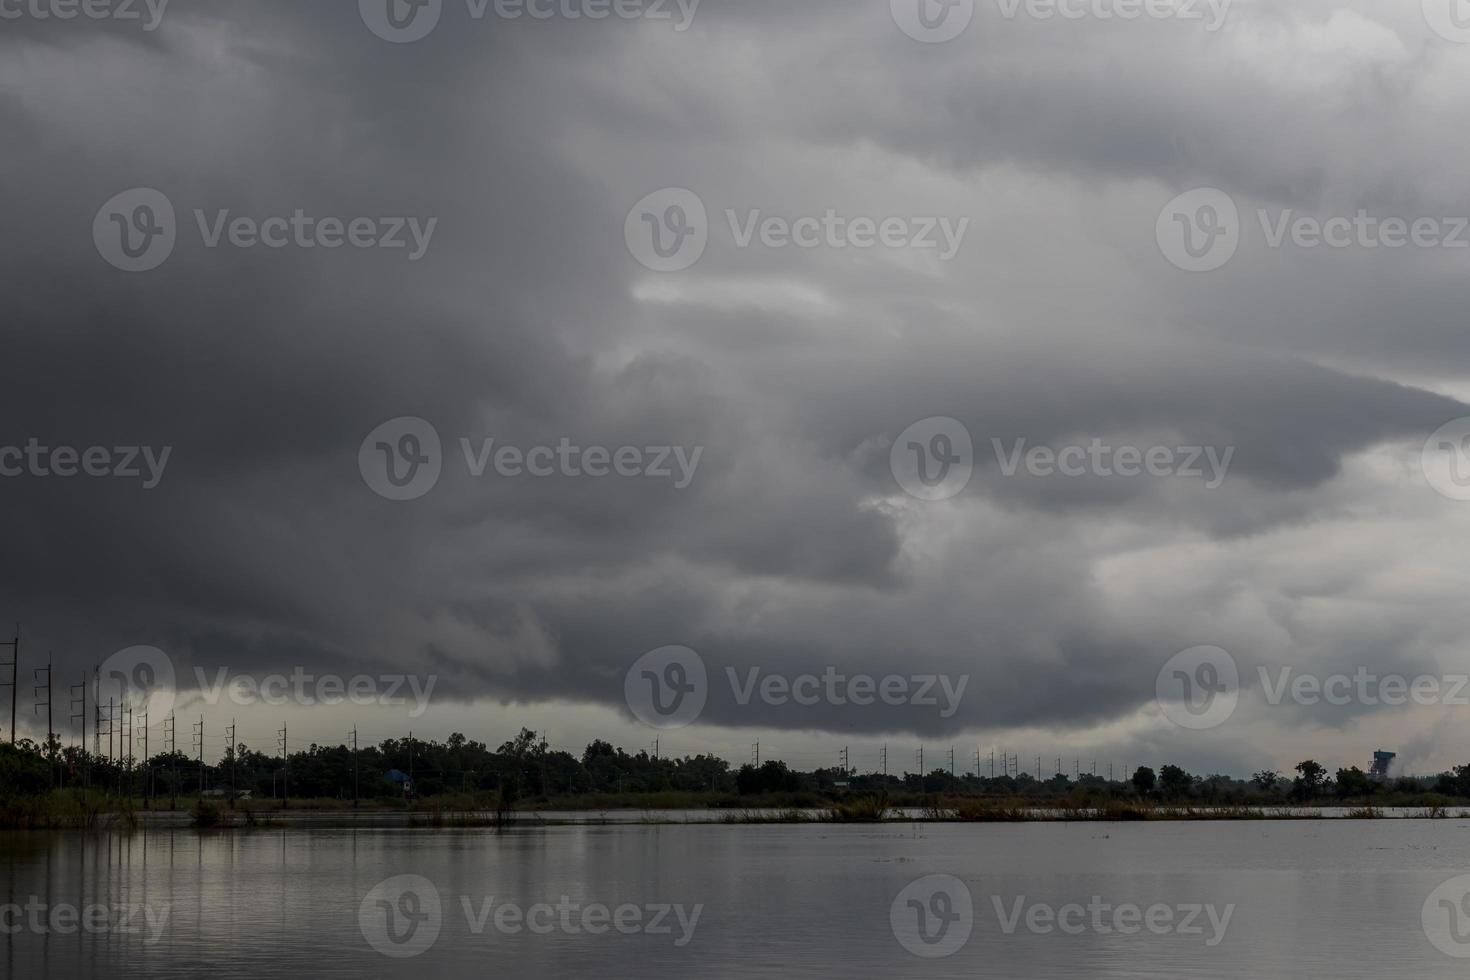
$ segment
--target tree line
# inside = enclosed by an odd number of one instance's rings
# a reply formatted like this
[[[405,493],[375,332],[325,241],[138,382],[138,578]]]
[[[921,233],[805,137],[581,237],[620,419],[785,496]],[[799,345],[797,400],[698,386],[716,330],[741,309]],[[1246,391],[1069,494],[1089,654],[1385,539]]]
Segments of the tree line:
[[[240,743],[209,762],[174,751],[131,762],[99,756],[78,746],[44,745],[28,740],[0,746],[0,794],[35,795],[58,789],[87,788],[101,793],[153,800],[248,795],[253,799],[323,799],[377,801],[492,794],[501,801],[532,802],[588,796],[633,796],[676,793],[692,798],[864,794],[885,794],[898,798],[990,796],[1044,800],[1130,799],[1227,805],[1382,799],[1429,794],[1470,799],[1470,764],[1430,778],[1378,781],[1356,767],[1338,769],[1334,775],[1312,759],[1297,764],[1294,777],[1263,770],[1245,781],[1224,775],[1196,776],[1177,766],[1140,767],[1127,779],[1114,781],[1084,773],[1073,778],[1061,773],[1042,781],[1027,773],[986,777],[943,770],[897,775],[863,773],[834,766],[798,772],[779,759],[736,768],[717,756],[656,757],[644,749],[632,754],[601,739],[588,743],[580,756],[550,747],[544,737],[525,729],[495,749],[456,732],[443,742],[415,738],[390,739],[357,748],[311,744],[284,757]]]

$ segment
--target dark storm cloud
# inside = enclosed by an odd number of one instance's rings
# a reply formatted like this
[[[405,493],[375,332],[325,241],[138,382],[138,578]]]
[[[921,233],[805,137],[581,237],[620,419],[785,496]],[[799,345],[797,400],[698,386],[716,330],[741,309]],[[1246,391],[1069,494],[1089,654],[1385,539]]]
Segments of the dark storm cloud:
[[[885,5],[704,3],[687,34],[651,24],[469,22],[454,3],[437,33],[417,44],[388,45],[366,30],[352,4],[174,3],[160,31],[19,22],[0,32],[7,330],[0,445],[169,445],[173,456],[156,490],[106,480],[8,479],[3,482],[4,614],[21,616],[72,672],[134,641],[164,645],[187,667],[434,670],[444,697],[621,704],[626,665],[666,643],[696,647],[713,669],[971,675],[960,710],[741,707],[717,687],[703,720],[718,725],[933,734],[1031,724],[1073,729],[1116,721],[1150,701],[1157,667],[1174,651],[1205,641],[1235,646],[1246,664],[1299,654],[1433,661],[1419,609],[1386,616],[1371,649],[1295,608],[1308,570],[1285,572],[1263,541],[1388,505],[1348,462],[1410,447],[1465,408],[1451,398],[1329,363],[1335,355],[1423,367],[1463,351],[1464,335],[1448,326],[1459,278],[1436,265],[1378,266],[1377,280],[1310,268],[1304,276],[1340,285],[1319,300],[1270,257],[1247,254],[1214,279],[1174,276],[1151,243],[1156,209],[1179,189],[1215,181],[1246,199],[1314,203],[1347,181],[1367,200],[1436,200],[1444,161],[1405,149],[1359,174],[1339,153],[1384,132],[1410,99],[1405,80],[1439,62],[1313,53],[1360,125],[1352,138],[1323,123],[1278,129],[1253,108],[1274,94],[1303,120],[1317,89],[1273,72],[1224,74],[1239,35],[1200,40],[1172,27],[1076,32],[1071,48],[1034,26],[981,19],[966,39],[934,49],[897,32]],[[690,273],[657,278],[636,264],[622,241],[623,219],[637,198],[664,185],[696,188],[719,226],[725,207],[869,213],[978,213],[964,252],[948,267],[816,252],[738,250],[723,236]],[[1008,478],[996,471],[988,440],[1056,444],[1091,438],[1235,447],[1229,478],[1217,492],[1140,480]],[[194,213],[437,217],[432,245],[420,262],[388,250],[204,249]],[[474,478],[465,473],[460,438],[513,444],[703,447],[689,487],[635,480]],[[901,494],[887,466],[890,442],[913,421],[938,414],[962,419],[978,444],[976,479],[952,505],[925,506]],[[129,276],[101,261],[89,230],[103,201],[135,185],[161,189],[179,211],[180,243],[161,269]],[[357,470],[358,445],[378,424],[403,415],[431,420],[445,444],[445,476],[425,498],[396,504],[373,495]],[[1004,274],[1012,256],[1043,259],[1051,281],[1021,282]],[[1054,214],[1072,209],[1083,232],[1040,234]],[[1356,602],[1362,582],[1337,581],[1319,593]],[[1212,554],[1182,575],[1170,563],[1189,548]],[[1129,68],[1098,52],[1143,51]]]

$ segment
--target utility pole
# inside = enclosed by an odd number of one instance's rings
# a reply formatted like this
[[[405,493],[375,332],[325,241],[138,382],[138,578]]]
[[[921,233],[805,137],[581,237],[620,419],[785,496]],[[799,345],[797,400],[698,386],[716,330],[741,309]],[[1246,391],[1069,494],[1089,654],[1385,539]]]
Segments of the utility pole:
[[[145,807],[152,796],[152,770],[148,748],[149,713],[145,706],[141,728],[142,733],[144,770],[143,791]]]
[[[232,722],[227,730],[230,764],[230,798],[233,804],[236,792],[236,736],[237,720],[232,718]]]
[[[33,669],[33,678],[36,683],[33,694],[35,702],[33,713],[37,714],[43,705],[47,710],[47,732],[46,747],[52,786],[56,784],[56,761],[55,757],[52,703],[52,664],[55,658],[53,653],[45,667]],[[42,672],[46,673],[44,687],[39,683]],[[44,689],[45,701],[39,700]]]
[[[923,748],[921,745],[917,751],[917,759],[918,771],[921,778],[925,775],[923,760]]]
[[[201,715],[196,727],[195,737],[197,741],[197,759],[199,767],[199,798],[202,802],[203,797],[205,778],[205,770],[203,757],[204,741],[204,719]]]
[[[0,643],[0,646],[9,646],[12,650],[12,660],[7,664],[0,664],[11,668],[11,678],[8,684],[0,683],[0,688],[8,686],[11,690],[11,715],[10,740],[13,746],[16,742],[16,724],[19,656],[20,642],[20,627],[17,623],[14,640]]]
[[[1037,755],[1037,781],[1042,782],[1042,767],[1041,756]]]
[[[993,748],[990,753],[990,777],[993,781],[995,777],[994,767],[995,755]]]
[[[954,777],[955,763],[955,754],[953,746],[949,750],[949,767],[951,776]]]
[[[886,743],[883,743],[881,750],[881,754],[882,772],[885,778],[888,776],[888,752]]]
[[[177,809],[178,768],[177,761],[178,757],[176,743],[176,716],[172,711],[165,724],[165,749],[170,757],[172,763],[171,794],[170,810]]]
[[[90,778],[91,758],[86,749],[86,697],[87,685],[85,672],[82,684],[70,686],[70,701],[72,709],[71,721],[80,723],[80,748],[85,761],[84,768],[84,787],[90,787]],[[79,690],[81,697],[76,697]]]
[[[355,726],[351,733],[352,743],[353,773],[353,799],[354,809],[358,804],[358,734]]]
[[[282,728],[278,733],[278,743],[283,757],[283,787],[282,802],[284,807],[289,798],[288,793],[289,766],[288,733],[287,725],[283,724]]]
[[[655,737],[653,744],[653,758],[656,763],[659,759],[659,738]]]
[[[100,731],[101,714],[99,668],[94,666],[93,677],[93,698],[94,720],[93,743],[93,758],[101,758]]]
[[[758,769],[760,764],[759,757],[759,742],[757,741],[752,744],[752,753],[753,765]]]

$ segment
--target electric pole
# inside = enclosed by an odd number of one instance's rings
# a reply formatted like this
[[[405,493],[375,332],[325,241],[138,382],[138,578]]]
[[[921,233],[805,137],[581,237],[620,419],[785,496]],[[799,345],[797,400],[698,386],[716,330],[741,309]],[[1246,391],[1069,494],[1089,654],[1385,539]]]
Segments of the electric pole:
[[[232,718],[232,722],[227,730],[230,764],[230,797],[232,804],[235,798],[236,790],[236,736],[237,720]]]
[[[87,685],[85,672],[82,684],[70,686],[72,714],[71,721],[80,723],[80,748],[85,761],[84,770],[84,787],[90,787],[90,778],[91,758],[86,749],[86,697]],[[79,691],[81,696],[77,697]]]
[[[8,686],[11,690],[11,715],[10,738],[12,745],[16,743],[17,690],[20,641],[20,627],[17,623],[14,640],[0,643],[0,646],[9,646],[12,650],[12,660],[7,664],[0,664],[11,668],[11,678],[8,684],[0,683],[0,688]]]
[[[354,790],[353,799],[354,809],[358,804],[358,797],[359,793],[358,784],[358,734],[355,726],[351,733],[352,742],[353,764],[353,782]]]
[[[205,769],[203,756],[204,744],[204,719],[202,715],[196,725],[197,730],[194,734],[196,739],[197,753],[197,759],[199,767],[199,798],[202,802],[203,797],[205,778]]]
[[[56,763],[53,739],[52,682],[51,678],[54,653],[45,667],[32,670],[35,683],[33,695],[35,702],[33,713],[37,714],[43,705],[47,710],[47,734],[46,745],[52,786],[56,784]],[[40,683],[40,676],[44,671],[45,677],[44,688]],[[45,702],[40,701],[43,690],[45,694]]]
[[[178,769],[178,758],[176,742],[176,715],[171,712],[165,723],[165,749],[170,757],[172,764],[172,776],[170,785],[171,795],[170,810],[177,809]]]
[[[278,733],[278,743],[282,754],[283,764],[283,788],[282,803],[283,809],[288,800],[289,760],[288,741],[288,728],[284,723],[282,728]]]

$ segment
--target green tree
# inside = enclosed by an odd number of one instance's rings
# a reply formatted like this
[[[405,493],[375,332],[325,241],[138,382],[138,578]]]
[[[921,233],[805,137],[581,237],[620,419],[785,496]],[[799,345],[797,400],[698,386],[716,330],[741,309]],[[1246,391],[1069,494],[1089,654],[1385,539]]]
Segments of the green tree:
[[[1166,765],[1161,768],[1159,776],[1159,787],[1161,792],[1166,799],[1179,799],[1188,796],[1194,785],[1194,779],[1189,773],[1179,767],[1171,765]]]
[[[1326,768],[1312,760],[1305,760],[1295,765],[1295,770],[1300,774],[1294,782],[1294,793],[1301,799],[1312,799],[1320,792],[1323,786],[1327,772]]]
[[[1132,784],[1141,795],[1147,795],[1154,790],[1157,780],[1154,770],[1148,767],[1140,766],[1132,776]]]

